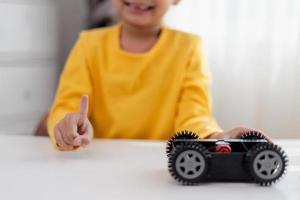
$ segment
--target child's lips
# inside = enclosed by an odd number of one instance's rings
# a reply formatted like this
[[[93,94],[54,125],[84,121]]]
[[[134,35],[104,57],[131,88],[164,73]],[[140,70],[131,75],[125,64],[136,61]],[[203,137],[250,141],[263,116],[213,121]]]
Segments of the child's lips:
[[[149,11],[155,8],[154,7],[154,6],[141,3],[137,3],[124,0],[124,5],[129,8],[130,11],[134,13],[141,13]]]

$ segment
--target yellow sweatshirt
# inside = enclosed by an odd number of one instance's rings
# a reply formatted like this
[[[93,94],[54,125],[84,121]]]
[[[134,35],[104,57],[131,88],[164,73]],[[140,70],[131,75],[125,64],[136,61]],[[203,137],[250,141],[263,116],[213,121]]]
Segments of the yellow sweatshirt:
[[[120,48],[120,24],[113,27],[82,32],[68,59],[62,74],[54,103],[51,109],[48,124],[48,130],[53,142],[54,125],[68,113],[78,111],[80,99],[83,94],[89,95],[90,99],[89,119],[93,125],[95,137],[106,138],[151,139],[168,139],[176,130],[190,130],[199,134],[202,138],[207,137],[211,132],[221,131],[212,116],[211,107],[211,98],[209,90],[210,76],[201,49],[201,41],[197,36],[173,30],[164,26],[161,34],[155,46],[148,53],[136,54],[126,52]]]

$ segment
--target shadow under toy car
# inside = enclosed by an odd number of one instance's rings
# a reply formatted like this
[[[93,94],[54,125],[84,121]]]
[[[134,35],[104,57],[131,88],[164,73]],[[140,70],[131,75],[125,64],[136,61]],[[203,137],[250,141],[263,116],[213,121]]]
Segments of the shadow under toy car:
[[[285,172],[287,165],[287,157],[284,151],[278,146],[272,143],[268,142],[264,135],[258,132],[253,131],[243,134],[240,139],[228,139],[224,140],[214,139],[199,139],[195,133],[188,131],[181,131],[174,135],[167,143],[167,154],[169,162],[168,168],[170,173],[178,182],[186,185],[197,184],[203,182],[210,182],[214,181],[227,182],[255,182],[263,186],[267,186],[277,181]]]

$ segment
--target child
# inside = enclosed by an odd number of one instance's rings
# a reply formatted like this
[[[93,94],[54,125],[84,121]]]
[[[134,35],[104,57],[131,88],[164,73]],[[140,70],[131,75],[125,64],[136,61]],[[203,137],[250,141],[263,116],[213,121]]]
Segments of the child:
[[[103,138],[156,139],[168,139],[175,131],[188,130],[198,133],[201,138],[219,138],[236,137],[250,129],[242,128],[237,128],[227,132],[223,132],[212,117],[209,88],[209,73],[201,49],[201,42],[197,36],[173,30],[161,24],[162,18],[172,4],[176,4],[181,0],[112,0],[121,19],[121,23],[113,27],[83,32],[72,51],[62,74],[54,103],[51,110],[48,122],[48,131],[54,144],[61,150],[71,150],[88,145],[94,136]]]

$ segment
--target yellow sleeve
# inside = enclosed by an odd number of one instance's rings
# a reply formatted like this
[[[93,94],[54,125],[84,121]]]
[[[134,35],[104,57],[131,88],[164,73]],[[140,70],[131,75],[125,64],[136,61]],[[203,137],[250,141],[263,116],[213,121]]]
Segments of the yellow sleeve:
[[[74,112],[78,112],[80,104],[81,96],[85,94],[89,95],[90,102],[93,100],[92,95],[92,88],[90,72],[88,63],[85,51],[85,46],[84,37],[81,35],[72,50],[70,54],[60,78],[59,84],[54,102],[51,108],[47,126],[48,132],[55,147],[56,147],[56,142],[54,138],[54,128],[57,123],[63,118],[64,118],[66,114]],[[89,105],[92,105],[91,102]],[[90,110],[92,109],[90,106]]]
[[[190,60],[186,68],[179,99],[176,118],[175,121],[175,127],[176,131],[185,130],[189,130],[194,132],[198,134],[201,138],[205,138],[209,136],[212,132],[218,132],[222,131],[216,122],[212,115],[211,96],[209,88],[211,80],[210,79],[210,74],[206,63],[204,57],[199,39],[197,39],[197,45],[194,45],[191,56],[190,55]]]

